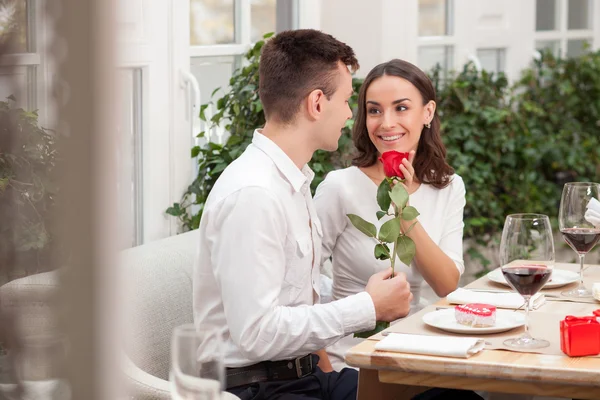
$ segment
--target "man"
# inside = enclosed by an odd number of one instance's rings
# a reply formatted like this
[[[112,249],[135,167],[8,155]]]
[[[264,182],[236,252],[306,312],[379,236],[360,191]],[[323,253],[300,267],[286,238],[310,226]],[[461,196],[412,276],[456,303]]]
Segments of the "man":
[[[315,29],[282,32],[266,43],[261,53],[259,92],[266,118],[265,127],[255,132],[252,145],[224,171],[207,200],[200,225],[200,256],[194,272],[194,318],[197,326],[216,327],[225,337],[224,361],[226,368],[227,390],[243,399],[292,398],[315,399],[356,399],[357,372],[352,369],[326,373],[316,366],[319,357],[313,354],[352,332],[374,329],[375,321],[392,321],[408,314],[412,297],[406,277],[400,274],[389,280],[392,270],[374,275],[363,292],[329,304],[319,304],[321,230],[310,192],[310,184],[314,174],[307,165],[316,149],[335,150],[345,123],[352,115],[348,102],[353,92],[351,74],[348,67],[359,68],[352,48]]]

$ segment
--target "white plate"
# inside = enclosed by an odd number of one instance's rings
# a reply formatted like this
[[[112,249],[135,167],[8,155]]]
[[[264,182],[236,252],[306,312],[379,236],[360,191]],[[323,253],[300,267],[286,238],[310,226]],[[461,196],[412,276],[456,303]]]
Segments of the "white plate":
[[[553,269],[551,277],[551,280],[546,283],[543,287],[543,289],[549,289],[564,286],[571,283],[579,281],[579,274],[571,271],[558,269]],[[492,281],[506,286],[510,286],[505,279],[500,268],[498,268],[487,273],[487,277]]]
[[[496,324],[491,327],[475,327],[459,324],[456,320],[454,307],[444,309],[435,311],[425,314],[422,319],[424,323],[433,327],[444,330],[449,332],[473,335],[482,334],[489,334],[507,331],[524,325],[525,319],[523,314],[509,310],[497,309],[496,316]]]

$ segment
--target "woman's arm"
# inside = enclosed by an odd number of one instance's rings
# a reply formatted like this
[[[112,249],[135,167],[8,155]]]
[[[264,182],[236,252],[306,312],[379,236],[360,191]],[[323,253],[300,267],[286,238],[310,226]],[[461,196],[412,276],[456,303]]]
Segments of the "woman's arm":
[[[463,227],[463,214],[466,201],[464,184],[461,178],[455,175],[453,179],[457,180],[451,183],[452,191],[444,220],[439,222],[443,225],[443,231],[439,245],[433,241],[423,227],[418,221],[408,235],[416,244],[415,261],[423,278],[428,282],[438,296],[444,297],[456,289],[461,275],[464,270],[462,251]],[[402,221],[402,229],[405,233],[414,221]]]

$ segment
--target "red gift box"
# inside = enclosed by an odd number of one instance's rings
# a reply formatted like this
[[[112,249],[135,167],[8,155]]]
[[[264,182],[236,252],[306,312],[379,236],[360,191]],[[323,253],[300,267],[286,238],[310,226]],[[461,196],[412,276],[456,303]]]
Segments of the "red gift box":
[[[561,345],[561,350],[570,357],[574,357],[600,354],[600,324],[595,316],[578,317],[574,316],[567,316],[560,323]]]

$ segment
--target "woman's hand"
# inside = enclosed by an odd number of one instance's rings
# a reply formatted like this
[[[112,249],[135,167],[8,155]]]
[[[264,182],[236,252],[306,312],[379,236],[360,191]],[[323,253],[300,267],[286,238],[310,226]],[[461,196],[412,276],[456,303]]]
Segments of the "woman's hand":
[[[409,195],[415,192],[418,187],[415,183],[415,171],[412,163],[417,153],[413,150],[409,152],[409,159],[403,159],[399,167],[399,169],[403,172],[405,180],[402,184],[403,184]]]

